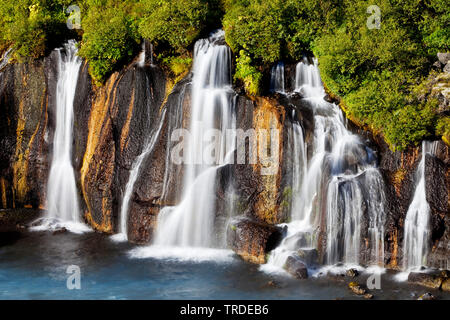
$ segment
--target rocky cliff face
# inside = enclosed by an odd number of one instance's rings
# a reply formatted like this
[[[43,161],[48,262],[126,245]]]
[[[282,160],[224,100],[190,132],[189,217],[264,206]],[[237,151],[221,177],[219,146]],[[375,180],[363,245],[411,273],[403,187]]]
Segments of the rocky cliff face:
[[[403,248],[402,250],[404,222],[408,208],[414,194],[415,182],[415,173],[421,157],[422,150],[418,148],[412,148],[403,152],[391,152],[384,143],[380,140],[380,167],[386,181],[388,214],[387,218],[385,255],[386,259],[385,263],[392,268],[402,267]],[[432,236],[431,250],[428,259],[431,266],[443,268],[448,268],[450,249],[449,235],[450,227],[448,223],[450,215],[449,206],[450,171],[449,160],[450,162],[449,146],[439,140],[435,157],[426,154],[425,172],[426,182],[426,198],[430,206],[431,214],[431,219],[430,223]]]
[[[113,74],[102,88],[94,87],[84,63],[79,75],[74,104],[74,125],[73,162],[85,221],[98,231],[112,233],[117,231],[122,198],[134,161],[140,154],[149,136],[158,132],[153,150],[145,159],[134,187],[129,207],[128,226],[128,237],[131,242],[146,243],[152,239],[160,207],[177,204],[179,200],[183,167],[175,164],[169,159],[172,148],[171,133],[175,128],[186,128],[190,118],[190,73],[169,92],[167,76],[159,67],[147,65],[142,67],[133,62],[121,71]],[[311,111],[295,95],[290,98],[275,94],[268,97],[250,98],[236,93],[237,129],[278,129],[281,134],[276,138],[278,147],[278,166],[272,175],[261,174],[267,164],[261,159],[255,164],[232,164],[219,169],[216,189],[217,227],[228,234],[228,245],[246,260],[263,264],[267,252],[278,242],[283,231],[272,226],[289,220],[286,204],[289,200],[287,191],[292,183],[292,149],[286,136],[294,120],[299,121],[304,129],[306,143],[311,146],[314,127]],[[1,74],[0,91],[0,206],[4,208],[45,208],[46,190],[54,127],[56,74],[54,56],[31,63],[7,65]],[[371,145],[378,153],[379,166],[386,183],[385,264],[393,268],[401,266],[404,219],[414,191],[414,178],[421,152],[420,148],[412,148],[404,152],[391,152],[381,139],[371,137],[369,133],[353,128],[371,140]],[[440,141],[436,156],[426,158],[427,195],[432,217],[432,250],[428,260],[435,266],[448,268],[450,236],[449,196],[450,185],[450,155],[448,146]],[[325,242],[319,238],[319,256],[323,256]],[[230,212],[238,218],[227,227]],[[325,219],[319,204],[317,219]],[[246,157],[250,157],[252,151],[247,148]],[[256,143],[253,148],[262,148]]]

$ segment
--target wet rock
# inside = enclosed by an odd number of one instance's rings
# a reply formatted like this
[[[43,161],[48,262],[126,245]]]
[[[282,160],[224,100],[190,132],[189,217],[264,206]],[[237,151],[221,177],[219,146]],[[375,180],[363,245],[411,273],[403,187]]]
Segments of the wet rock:
[[[440,276],[435,274],[429,273],[411,272],[408,276],[408,282],[424,286],[435,289],[439,289],[441,286],[443,280]]]
[[[266,283],[266,287],[275,287],[273,288],[279,287],[279,285],[276,281],[272,280],[271,280]]]
[[[448,201],[448,193],[449,187],[446,180],[445,173],[447,169],[445,164],[441,160],[436,157],[427,154],[425,158],[425,167],[426,193],[426,197],[429,204],[433,212],[437,215],[445,216],[446,213],[449,212]]]
[[[348,286],[352,292],[358,295],[362,295],[366,294],[366,290],[356,282],[350,282]]]
[[[450,60],[450,54],[449,52],[445,53],[440,52],[438,53],[437,54],[437,55],[439,62],[443,64],[443,65],[447,64]]]
[[[52,235],[56,235],[66,233],[67,231],[68,230],[64,227],[57,229],[52,232]]]
[[[350,269],[346,271],[346,275],[349,277],[357,277],[359,274],[358,270],[357,270],[353,268],[351,269]]]
[[[50,120],[48,116],[50,85],[46,78],[47,72],[44,58],[33,62],[8,64],[2,71],[0,75],[0,202],[0,208],[38,208],[45,204],[46,194],[46,187],[50,158],[48,141],[45,137],[52,134],[48,127]]]
[[[312,248],[307,248],[309,249],[299,249],[297,252],[298,256],[308,265],[314,265],[318,263],[318,254],[317,250]]]
[[[296,278],[299,279],[306,279],[308,276],[307,267],[300,257],[290,255],[287,259],[285,263],[284,268],[285,270]]]
[[[333,103],[334,101],[334,99],[328,94],[327,93],[324,97],[324,99],[326,102]]]
[[[450,62],[448,63],[447,63],[443,69],[444,72],[449,73],[450,73]]]
[[[165,97],[165,77],[158,68],[141,68],[134,65],[125,68],[119,72],[113,73],[104,86],[95,91],[88,120],[84,125],[87,133],[86,153],[85,151],[80,172],[81,187],[86,205],[85,216],[89,224],[98,231],[111,233],[117,229],[119,208],[132,165],[141,152],[146,143],[149,133],[154,131],[159,124],[158,119],[162,102]],[[144,179],[147,186],[144,192],[138,193],[141,206],[131,206],[129,208],[142,207],[148,204],[150,207],[130,214],[139,215],[143,212],[142,216],[152,209],[154,194],[160,195],[159,175],[162,170],[161,166],[154,163],[150,170],[146,166],[149,160],[148,157],[142,167],[142,173],[135,185],[135,191],[140,185],[140,179]],[[152,216],[150,216],[144,230],[129,230],[137,238],[137,242],[144,242],[151,233]],[[134,194],[132,200],[137,198]]]
[[[9,209],[7,210],[0,210],[0,232],[6,232],[25,229],[25,225],[32,223],[36,219],[43,213],[39,210],[31,209]]]
[[[443,65],[440,61],[435,61],[437,62],[434,62],[432,66],[437,69],[440,70],[441,70]]]
[[[247,218],[239,218],[231,221],[227,229],[227,245],[246,261],[258,264],[262,264],[266,263],[266,255],[279,244],[282,236],[282,232],[281,228],[260,222]]]
[[[449,278],[445,278],[447,279],[444,279],[441,286],[441,290],[444,291],[450,292],[450,280]]]
[[[422,295],[416,300],[436,300],[435,296],[434,296],[430,293],[426,293]]]

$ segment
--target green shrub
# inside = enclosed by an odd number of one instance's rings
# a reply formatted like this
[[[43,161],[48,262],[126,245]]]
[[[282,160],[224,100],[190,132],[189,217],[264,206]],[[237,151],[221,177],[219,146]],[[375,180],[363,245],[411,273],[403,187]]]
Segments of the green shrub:
[[[96,82],[102,83],[110,73],[123,63],[128,61],[137,52],[139,39],[137,28],[136,20],[133,16],[129,14],[130,6],[119,1],[98,1],[97,4],[90,6],[86,16],[82,21],[82,26],[84,31],[79,55],[87,59],[89,66],[90,74]]]
[[[437,125],[436,128],[436,133],[441,136],[442,136],[443,141],[448,145],[450,145],[450,118],[449,116],[445,116],[439,120]]]
[[[262,77],[262,73],[258,69],[252,65],[250,56],[245,50],[241,50],[238,57],[236,59],[236,66],[235,79],[243,82],[246,92],[250,95],[256,96],[260,93],[260,89]]]
[[[139,31],[141,36],[148,39],[156,44],[166,44],[177,53],[185,53],[186,51],[200,35],[210,21],[210,18],[213,14],[212,9],[219,10],[217,7],[218,1],[192,0],[142,0],[139,5],[139,10],[142,17],[139,26]]]
[[[15,1],[5,0],[0,0],[0,47],[12,46],[14,50],[14,56],[17,60],[22,61],[26,58],[37,58],[41,57],[53,47],[61,45],[62,39],[71,34],[70,30],[65,26],[67,16],[64,11],[64,7],[69,6],[70,0],[45,1],[47,0],[19,0]]]
[[[165,67],[172,72],[175,77],[177,77],[183,74],[187,71],[188,71],[190,67],[192,64],[192,58],[190,57],[184,57],[178,56],[174,57],[171,56],[162,58],[162,63],[164,67]]]

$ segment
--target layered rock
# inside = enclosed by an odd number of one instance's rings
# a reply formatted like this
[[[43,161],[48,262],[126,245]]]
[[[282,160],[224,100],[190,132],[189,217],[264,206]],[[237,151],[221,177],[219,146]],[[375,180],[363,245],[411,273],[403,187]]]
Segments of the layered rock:
[[[47,129],[49,118],[47,110],[49,106],[49,82],[46,76],[48,67],[52,62],[51,58],[30,63],[7,65],[0,76],[0,128],[0,178],[1,208],[34,208],[45,207],[46,191],[45,187],[49,164],[49,133]]]
[[[227,229],[227,245],[246,261],[258,264],[264,264],[267,260],[266,255],[277,246],[282,236],[282,229],[278,227],[246,218],[242,218],[231,221]]]

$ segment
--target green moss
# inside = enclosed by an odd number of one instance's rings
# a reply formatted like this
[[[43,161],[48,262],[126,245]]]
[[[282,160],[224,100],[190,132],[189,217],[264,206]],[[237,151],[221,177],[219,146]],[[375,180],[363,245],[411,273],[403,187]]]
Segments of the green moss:
[[[184,74],[190,69],[192,62],[192,58],[190,57],[184,57],[178,56],[174,57],[170,56],[168,57],[162,58],[162,65],[168,69],[176,78],[180,75]]]
[[[448,145],[450,145],[450,118],[449,116],[445,116],[439,120],[436,129],[436,133],[441,136],[443,141]]]
[[[235,79],[243,82],[245,90],[249,95],[253,96],[257,96],[260,92],[261,82],[262,78],[262,74],[257,68],[252,65],[251,59],[249,55],[245,50],[241,50],[236,60],[236,66]]]

